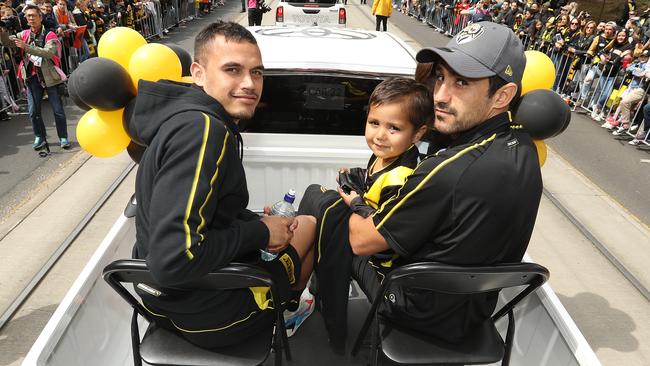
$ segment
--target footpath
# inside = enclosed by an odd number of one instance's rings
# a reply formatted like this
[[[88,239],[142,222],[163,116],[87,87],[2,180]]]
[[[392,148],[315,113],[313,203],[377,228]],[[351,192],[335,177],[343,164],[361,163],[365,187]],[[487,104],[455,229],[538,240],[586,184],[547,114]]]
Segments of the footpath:
[[[604,365],[650,365],[650,303],[591,242],[597,241],[637,279],[641,285],[650,288],[650,273],[643,268],[650,260],[650,231],[618,204],[550,149],[546,165],[542,168],[545,190],[529,252],[535,261],[549,268],[551,275],[550,284]],[[110,159],[89,158],[85,152],[78,152],[79,166],[58,172],[58,187],[30,212],[21,212],[9,234],[0,239],[0,308],[4,309],[47,260],[52,250],[64,241],[90,209],[131,162],[126,153]],[[104,236],[121,213],[133,191],[135,170],[133,170],[91,221],[7,325],[0,332],[0,366],[19,365],[67,290]],[[366,6],[348,5],[349,27],[374,29],[374,22]],[[420,45],[394,27],[390,30],[417,50]],[[582,231],[553,203],[558,202],[576,220]],[[232,18],[244,21],[245,13]],[[270,22],[272,17],[267,15],[264,23]],[[584,118],[574,114],[574,119]]]

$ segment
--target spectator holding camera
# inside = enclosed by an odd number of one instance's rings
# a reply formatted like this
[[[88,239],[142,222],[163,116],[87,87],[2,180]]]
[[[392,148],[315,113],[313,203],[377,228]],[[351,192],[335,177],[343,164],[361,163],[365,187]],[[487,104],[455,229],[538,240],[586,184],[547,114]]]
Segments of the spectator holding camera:
[[[59,90],[59,86],[64,82],[65,76],[60,68],[61,63],[60,56],[60,43],[55,33],[46,31],[42,23],[43,16],[38,6],[32,5],[26,5],[23,11],[30,27],[14,36],[13,43],[19,50],[21,57],[21,62],[18,68],[18,77],[23,79],[27,91],[29,116],[33,127],[35,137],[33,148],[38,151],[46,145],[46,131],[41,112],[41,107],[43,95],[46,89],[54,115],[60,146],[65,149],[71,147],[68,139],[66,118]]]

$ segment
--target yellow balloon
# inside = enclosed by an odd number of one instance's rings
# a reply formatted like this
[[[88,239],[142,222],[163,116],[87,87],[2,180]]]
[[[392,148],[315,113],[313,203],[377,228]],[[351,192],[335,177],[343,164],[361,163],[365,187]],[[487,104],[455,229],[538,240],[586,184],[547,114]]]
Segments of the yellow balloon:
[[[126,27],[115,27],[103,34],[98,44],[98,56],[113,60],[117,62],[127,70],[129,67],[129,62],[132,55],[136,50],[147,43],[143,36],[133,29]]]
[[[182,67],[180,60],[174,51],[170,48],[164,45],[155,43],[151,43],[138,48],[131,57],[128,70],[136,88],[139,80],[157,81],[163,79],[167,79],[177,81],[181,81]]]
[[[193,82],[193,77],[191,76],[183,76],[181,79],[182,82],[189,83],[193,83],[194,81]]]
[[[547,147],[544,141],[542,140],[533,139],[533,141],[537,150],[539,161],[540,167],[543,167],[547,158]]]
[[[100,111],[96,109],[92,109],[84,114],[77,125],[76,132],[77,139],[81,147],[93,156],[100,157],[111,157],[116,155],[122,151],[128,146],[130,139],[123,127],[122,122],[122,118],[123,108],[115,111]]]
[[[529,50],[525,52],[526,60],[526,64],[521,83],[522,89],[521,96],[532,90],[541,89],[551,89],[555,79],[555,67],[551,59],[545,54],[541,52]]]

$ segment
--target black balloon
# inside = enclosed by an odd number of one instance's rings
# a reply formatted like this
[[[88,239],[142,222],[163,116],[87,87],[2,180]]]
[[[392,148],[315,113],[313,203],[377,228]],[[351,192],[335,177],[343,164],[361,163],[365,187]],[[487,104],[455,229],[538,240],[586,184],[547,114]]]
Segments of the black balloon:
[[[190,67],[193,61],[192,57],[186,50],[181,47],[177,45],[173,45],[167,44],[167,46],[173,50],[177,55],[181,63],[182,67],[182,76],[191,76]]]
[[[531,91],[525,94],[522,98],[514,114],[514,122],[523,126],[523,130],[528,132],[535,139],[545,139],[556,136],[567,128],[571,118],[571,110],[567,103],[558,95],[551,90],[541,89]]]
[[[134,115],[137,98],[133,98],[124,108],[122,119],[123,127],[127,134],[131,139],[135,143],[142,146],[147,146],[147,144],[139,138],[136,132],[134,122]]]
[[[84,103],[79,96],[73,80],[71,77],[67,82],[67,89],[69,98],[72,100],[75,105],[85,111],[92,109],[92,108]]]
[[[106,58],[96,57],[87,60],[80,64],[78,68],[71,74],[70,80],[73,84],[77,94],[81,100],[90,107],[105,111],[113,111],[124,107],[136,94],[136,92],[128,72],[121,65],[114,61]]]
[[[128,154],[135,163],[139,163],[145,151],[146,147],[140,145],[132,141],[131,141],[127,147],[127,150],[126,148]]]

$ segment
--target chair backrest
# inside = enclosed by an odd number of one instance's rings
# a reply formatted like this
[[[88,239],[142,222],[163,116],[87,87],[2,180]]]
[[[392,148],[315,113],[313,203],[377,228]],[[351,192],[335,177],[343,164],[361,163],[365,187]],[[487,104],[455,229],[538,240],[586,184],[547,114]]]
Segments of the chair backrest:
[[[430,290],[436,292],[451,294],[471,294],[498,291],[505,288],[521,286],[527,286],[518,295],[505,305],[493,316],[494,321],[499,319],[514,307],[517,303],[544,283],[549,278],[549,271],[543,266],[533,263],[516,263],[500,264],[489,266],[456,266],[433,262],[424,262],[406,265],[391,271],[382,284],[382,297],[391,285]]]
[[[269,273],[258,267],[248,264],[235,263],[215,271],[199,279],[182,284],[178,289],[187,290],[223,290],[265,286],[271,287],[271,295],[274,297],[277,291]],[[120,259],[111,263],[103,269],[103,279],[142,316],[151,322],[151,315],[145,310],[137,299],[124,287],[122,283],[131,283],[135,286],[143,284],[151,287],[150,291],[160,289],[148,268],[145,261],[141,259]],[[275,297],[273,303],[279,303]]]

